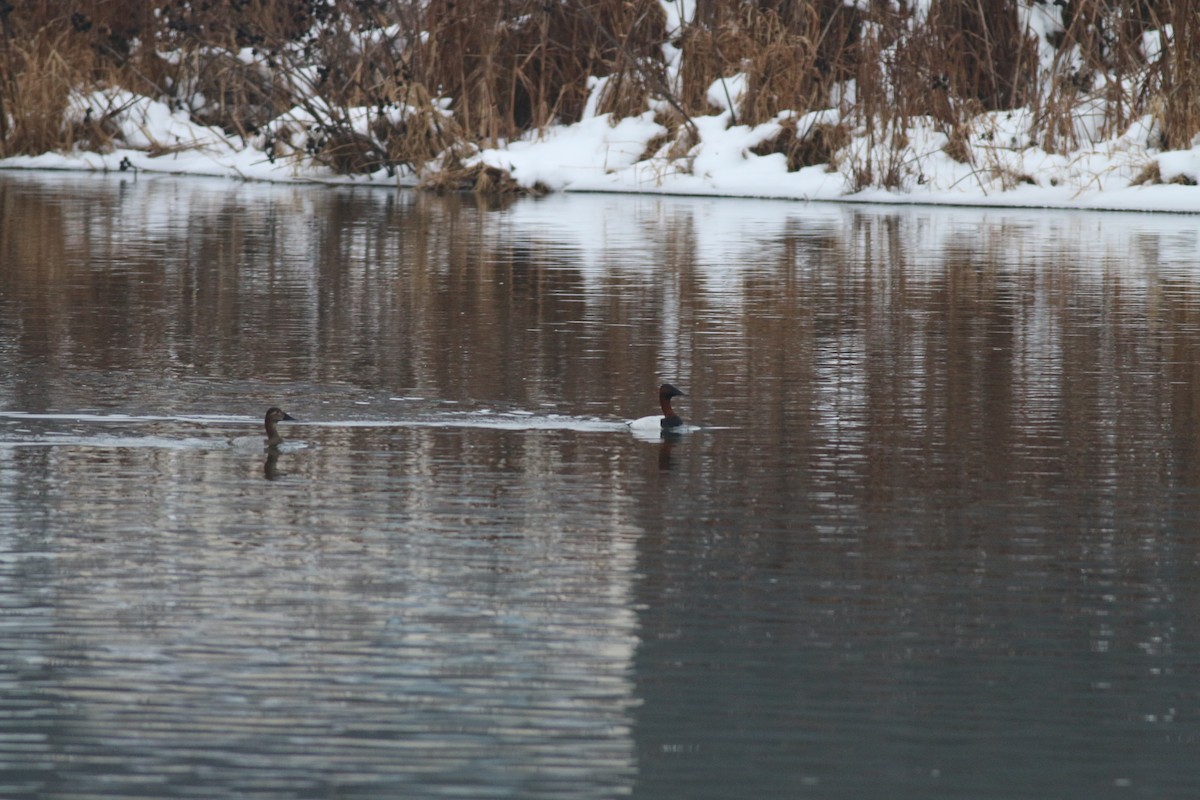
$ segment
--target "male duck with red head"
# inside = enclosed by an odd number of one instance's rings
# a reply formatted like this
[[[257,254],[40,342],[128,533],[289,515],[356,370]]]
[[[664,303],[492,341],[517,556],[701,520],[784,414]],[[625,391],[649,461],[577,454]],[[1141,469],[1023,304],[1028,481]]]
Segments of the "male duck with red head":
[[[671,399],[686,396],[682,391],[670,384],[664,383],[659,388],[658,393],[662,415],[656,415],[639,418],[628,423],[632,430],[642,432],[669,432],[679,429],[684,425],[683,420],[672,410]]]

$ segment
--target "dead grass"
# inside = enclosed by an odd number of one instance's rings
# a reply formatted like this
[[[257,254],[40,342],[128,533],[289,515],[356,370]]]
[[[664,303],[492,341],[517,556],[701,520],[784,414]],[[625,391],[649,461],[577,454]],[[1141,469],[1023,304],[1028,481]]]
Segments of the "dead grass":
[[[942,149],[945,154],[957,163],[968,164],[972,163],[972,153],[969,143],[969,132],[965,125],[955,125],[947,132],[947,143]]]
[[[662,50],[666,21],[657,0],[367,0],[332,4],[319,0],[241,0],[229,3],[33,0],[0,8],[0,156],[84,147],[101,151],[114,145],[110,109],[69,110],[71,94],[87,87],[123,88],[189,110],[197,120],[248,139],[287,109],[300,104],[314,121],[308,154],[342,172],[407,168],[420,175],[436,161],[429,183],[509,191],[512,186],[486,170],[447,168],[474,146],[508,141],[529,131],[581,118],[592,78],[608,78],[597,109],[618,118],[644,112],[653,98],[669,133],[646,149],[684,160],[697,140],[691,117],[710,113],[706,91],[716,79],[743,73],[749,89],[733,120],[747,125],[836,106],[843,123],[801,132],[791,123],[757,151],[783,153],[790,169],[838,163],[861,185],[902,185],[906,167],[904,132],[916,118],[932,118],[947,134],[946,155],[967,164],[971,156],[965,131],[980,113],[1029,106],[1036,124],[1030,134],[1049,151],[1064,152],[1080,143],[1075,114],[1083,102],[1103,101],[1102,135],[1113,135],[1142,115],[1153,114],[1163,148],[1188,147],[1200,129],[1200,14],[1185,0],[1079,0],[1063,5],[1037,4],[1036,11],[1062,15],[1062,29],[1050,43],[1057,57],[1046,69],[1039,64],[1037,43],[1022,31],[1015,0],[947,0],[929,5],[928,18],[914,19],[911,4],[847,4],[841,0],[713,0],[697,4],[697,18],[671,37],[682,53],[678,85],[669,85]],[[1148,59],[1142,45],[1148,31],[1173,31],[1160,59]],[[852,134],[865,137],[873,146],[857,151],[863,163],[849,163],[846,148]],[[373,108],[366,130],[354,123],[353,109]],[[839,91],[853,80],[854,94]]]
[[[186,88],[188,96],[205,98],[204,104],[193,109],[193,116],[199,123],[222,128],[228,133],[247,137],[260,127],[287,110],[289,102],[287,93],[271,74],[257,65],[243,62],[226,51],[207,50],[193,52],[182,64],[171,70],[171,85]]]
[[[826,103],[833,75],[828,62],[821,62],[822,20],[816,5],[800,8],[798,3],[790,13],[763,4],[711,3],[709,12],[700,23],[688,27],[680,36],[679,43],[683,51],[680,103],[692,115],[713,112],[707,100],[707,89],[716,80],[739,72],[747,75],[749,88],[735,122],[753,124],[768,120],[785,108],[802,112]]]
[[[1131,185],[1135,186],[1150,185],[1159,185],[1164,183],[1162,176],[1160,167],[1157,161],[1152,161],[1145,165],[1131,181]]]
[[[441,95],[453,98],[452,108],[467,134],[482,141],[493,142],[513,137],[523,131],[543,128],[555,121],[578,121],[587,97],[587,77],[615,75],[635,100],[645,95],[649,72],[643,62],[655,60],[663,34],[663,17],[655,0],[568,0],[551,4],[538,0],[507,0],[503,2],[463,3],[458,0],[430,0],[424,6],[420,26],[430,35],[413,39],[411,61],[414,78],[428,86],[437,86]],[[622,102],[617,94],[607,99],[610,109]]]
[[[1137,186],[1146,185],[1161,185],[1168,184],[1172,185],[1197,186],[1197,180],[1185,174],[1176,175],[1169,180],[1164,180],[1159,163],[1155,161],[1151,161],[1143,167],[1141,171],[1131,181],[1131,185]]]
[[[491,166],[477,164],[467,168],[453,163],[427,175],[422,184],[424,188],[440,191],[472,191],[480,194],[521,195],[545,195],[549,190],[543,185],[539,184],[527,189],[516,182],[509,173]]]
[[[760,156],[778,152],[786,156],[789,173],[806,167],[823,164],[832,167],[836,164],[837,154],[850,142],[850,133],[844,125],[819,124],[800,132],[794,118],[782,121],[779,134],[755,148],[753,152]]]

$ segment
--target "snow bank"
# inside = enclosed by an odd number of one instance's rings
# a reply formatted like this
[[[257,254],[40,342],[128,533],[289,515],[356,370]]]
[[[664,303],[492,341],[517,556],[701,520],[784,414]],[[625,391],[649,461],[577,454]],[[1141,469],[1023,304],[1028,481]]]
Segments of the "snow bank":
[[[465,166],[484,165],[504,170],[521,186],[559,191],[623,192],[868,202],[1200,212],[1200,144],[1185,151],[1155,152],[1153,120],[1141,119],[1114,138],[1084,145],[1069,155],[1050,154],[1031,142],[1029,113],[1019,110],[980,115],[955,148],[933,121],[916,120],[899,150],[876,143],[861,130],[836,157],[837,166],[820,165],[789,171],[787,158],[769,147],[789,123],[802,135],[815,125],[838,121],[833,110],[802,116],[785,112],[770,122],[753,126],[734,124],[746,86],[741,75],[714,82],[708,96],[720,113],[693,119],[694,129],[671,136],[651,111],[621,119],[594,112],[603,80],[593,81],[593,99],[582,122],[554,127],[467,157]],[[123,146],[110,152],[49,153],[0,161],[0,168],[123,170],[230,177],[247,180],[415,185],[418,177],[410,173],[345,176],[305,159],[302,140],[312,122],[300,108],[284,115],[248,141],[193,122],[186,112],[121,90],[80,95],[71,102],[75,118],[110,112]],[[1089,142],[1099,134],[1085,107],[1078,120],[1080,141]],[[367,111],[350,112],[356,128],[368,134]],[[855,181],[878,186],[880,175],[888,175],[890,190],[857,187]],[[291,138],[287,153],[276,152],[285,131]]]

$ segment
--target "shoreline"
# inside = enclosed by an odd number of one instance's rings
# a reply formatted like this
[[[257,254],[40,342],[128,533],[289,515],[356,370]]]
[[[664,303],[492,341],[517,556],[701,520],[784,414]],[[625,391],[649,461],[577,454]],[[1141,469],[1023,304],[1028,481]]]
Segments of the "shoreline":
[[[1159,185],[1096,191],[1083,202],[1049,198],[1038,199],[1035,195],[1065,193],[1067,189],[1035,187],[1014,190],[1028,196],[1018,201],[1011,197],[1013,191],[981,196],[923,196],[870,188],[854,195],[797,196],[779,192],[756,193],[662,188],[648,189],[615,184],[608,187],[567,185],[541,194],[571,194],[622,195],[703,199],[754,200],[802,203],[824,203],[870,207],[900,207],[1072,211],[1112,213],[1190,215],[1200,214],[1200,188],[1179,185]],[[423,188],[417,181],[406,182],[394,177],[377,178],[370,175],[330,175],[308,174],[293,175],[243,174],[237,170],[221,171],[156,169],[142,166],[123,169],[80,164],[19,164],[12,161],[70,159],[56,154],[0,160],[0,173],[37,173],[115,177],[131,177],[135,181],[142,177],[197,178],[245,183],[309,185],[386,190],[477,193],[470,189]],[[1115,193],[1126,195],[1148,193],[1162,197],[1138,203],[1109,202],[1105,197]],[[540,194],[531,192],[511,195],[535,198]],[[99,154],[89,154],[99,158],[108,158]]]

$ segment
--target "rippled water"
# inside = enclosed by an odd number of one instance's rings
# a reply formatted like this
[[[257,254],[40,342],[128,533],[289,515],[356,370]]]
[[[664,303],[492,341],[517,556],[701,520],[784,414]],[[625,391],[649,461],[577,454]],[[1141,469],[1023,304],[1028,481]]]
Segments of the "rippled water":
[[[838,207],[746,201],[578,196],[495,202],[370,190],[0,174],[0,796],[42,798],[596,797],[697,798],[1185,798],[1200,790],[1200,229],[1192,217]],[[667,379],[689,393],[676,408],[699,430],[667,439],[636,440],[622,421],[655,411],[655,386]],[[229,444],[257,432],[269,404],[292,413],[281,452]]]

